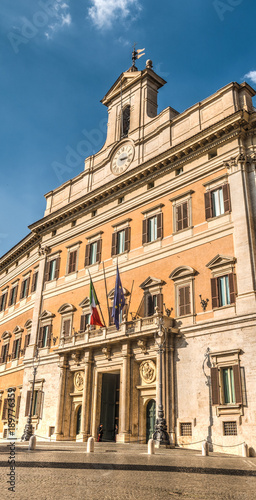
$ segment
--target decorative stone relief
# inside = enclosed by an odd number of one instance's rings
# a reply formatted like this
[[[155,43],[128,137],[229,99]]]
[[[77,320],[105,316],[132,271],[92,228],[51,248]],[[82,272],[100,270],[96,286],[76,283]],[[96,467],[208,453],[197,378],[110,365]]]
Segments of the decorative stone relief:
[[[76,390],[81,391],[83,390],[84,382],[83,372],[81,371],[79,371],[74,374],[74,385]]]
[[[145,360],[147,361],[143,361],[140,365],[140,375],[142,379],[145,383],[149,384],[155,381],[156,377],[156,367],[155,363],[151,360]]]

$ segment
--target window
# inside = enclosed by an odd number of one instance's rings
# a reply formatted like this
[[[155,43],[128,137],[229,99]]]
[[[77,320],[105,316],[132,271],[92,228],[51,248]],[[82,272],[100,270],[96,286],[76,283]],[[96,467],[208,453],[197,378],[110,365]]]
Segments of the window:
[[[18,288],[18,284],[17,284],[11,288],[9,296],[9,301],[8,305],[9,307],[15,304],[16,304]]]
[[[15,339],[13,343],[12,355],[12,359],[17,359],[19,357],[21,344],[21,338],[17,338],[19,339]]]
[[[129,136],[128,135],[128,134],[130,126],[130,106],[126,106],[122,113],[122,119],[121,117],[122,122],[121,127],[121,138]]]
[[[44,325],[46,326],[42,326],[39,331],[38,348],[41,348],[50,347],[51,341],[51,337],[52,329],[51,325]]]
[[[33,275],[32,281],[31,292],[32,293],[34,293],[36,291],[38,280],[38,271],[35,271]]]
[[[100,262],[101,258],[102,239],[101,238],[97,240],[92,242],[87,245],[86,244],[85,263],[85,267],[95,264]]]
[[[8,354],[9,348],[9,343],[4,345],[3,345],[1,350],[1,354],[0,363],[6,363],[7,361]]]
[[[2,420],[7,420],[8,418],[8,398],[5,398],[4,400],[3,407],[2,416]]]
[[[186,229],[191,228],[192,224],[192,194],[194,193],[193,189],[172,198],[169,200],[172,202],[173,210],[173,232],[176,233],[182,231]]]
[[[224,404],[228,404],[235,403],[235,395],[234,382],[234,378],[233,367],[229,367],[227,368],[223,368],[221,371],[222,380],[223,394],[223,402]]]
[[[20,300],[21,300],[27,297],[29,293],[30,276],[28,277],[22,281],[21,286],[20,296]]]
[[[180,436],[192,436],[192,423],[188,422],[189,423],[180,423]]]
[[[142,232],[142,243],[143,245],[159,240],[163,238],[163,214],[161,209],[164,205],[162,204],[149,211],[143,212],[144,216]]]
[[[46,265],[45,280],[46,282],[51,281],[55,279],[58,279],[59,275],[60,261],[60,257],[58,257],[48,261]]]
[[[43,391],[39,389],[35,389],[33,393],[32,408],[32,417],[35,417],[42,418],[42,414],[43,396]],[[26,403],[25,410],[25,416],[28,416],[29,414],[31,402],[32,391],[30,389],[27,393]]]
[[[62,335],[65,337],[69,337],[71,334],[71,319],[63,319],[62,330]]]
[[[72,250],[74,251],[70,251],[69,255],[68,264],[68,274],[75,272],[77,267],[77,250]]]
[[[87,328],[87,325],[90,325],[90,319],[91,315],[92,314],[89,313],[81,315],[80,324],[80,332],[85,332]]]
[[[234,350],[235,354],[231,353],[226,355],[221,353],[217,353],[216,358],[220,360],[211,368],[212,405],[220,406],[238,406],[243,404],[241,372],[239,362],[234,362],[235,356],[238,360],[238,356]],[[230,365],[228,365],[229,361],[229,358],[233,360]],[[211,358],[215,358],[215,354],[211,354]]]
[[[7,297],[7,291],[5,292],[3,292],[0,298],[0,312],[4,311],[6,307]]]
[[[231,212],[230,192],[229,188],[229,184],[224,184],[224,185],[212,190],[207,191],[205,194],[205,214],[206,220],[215,217]]]
[[[237,422],[235,421],[225,421],[227,422],[223,422],[223,427],[224,435],[227,436],[232,436],[237,435]]]
[[[152,294],[147,294],[145,297],[145,315],[146,317],[154,315],[156,311],[155,310],[156,307],[158,306],[161,312],[162,308],[162,294],[158,294],[150,295]]]
[[[233,273],[229,273],[228,275],[217,277],[211,279],[212,308],[223,307],[235,303],[235,276]]]
[[[189,314],[191,314],[191,310],[190,291],[190,285],[185,285],[187,286],[180,286],[178,289],[178,296],[179,300],[178,305],[178,316],[183,316]]]
[[[115,231],[112,236],[112,248],[111,255],[114,256],[130,250],[130,227],[126,227],[126,228],[119,231]]]
[[[176,213],[176,231],[179,231],[185,229],[189,226],[188,213],[188,203],[187,201],[175,206]]]
[[[158,307],[161,314],[163,311],[163,299],[162,288],[166,283],[160,279],[154,278],[149,276],[139,287],[143,289],[144,294],[137,310],[136,315],[140,317],[149,317],[154,315],[156,311],[155,308]]]
[[[24,349],[24,353],[26,349],[29,345],[30,341],[30,340],[30,333],[25,336]]]

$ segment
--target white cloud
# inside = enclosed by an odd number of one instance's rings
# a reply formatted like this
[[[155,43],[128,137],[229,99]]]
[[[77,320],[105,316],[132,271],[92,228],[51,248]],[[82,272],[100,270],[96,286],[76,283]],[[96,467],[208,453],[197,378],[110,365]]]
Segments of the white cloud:
[[[99,28],[110,28],[115,20],[126,19],[132,16],[133,20],[136,19],[136,15],[141,9],[141,7],[138,0],[91,0],[92,6],[88,10],[89,16],[95,25]]]
[[[69,11],[69,6],[66,2],[61,2],[61,0],[55,0],[52,6],[55,13],[53,20],[53,22],[47,26],[47,30],[45,33],[45,35],[47,39],[51,39],[56,32],[65,26],[70,26],[70,25],[72,21],[71,15]]]
[[[251,71],[243,76],[245,77],[243,78],[246,78],[250,80],[251,80],[252,83],[256,84],[256,71]]]

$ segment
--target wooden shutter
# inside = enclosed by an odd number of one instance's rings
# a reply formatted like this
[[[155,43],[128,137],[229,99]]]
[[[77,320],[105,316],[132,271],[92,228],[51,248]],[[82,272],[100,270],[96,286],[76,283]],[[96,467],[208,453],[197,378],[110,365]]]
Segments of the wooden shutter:
[[[32,279],[31,293],[35,292],[36,288],[37,280],[38,272],[34,272]]]
[[[26,294],[25,297],[28,297],[29,293],[29,289],[30,283],[31,278],[29,276],[26,280],[27,284],[26,290]]]
[[[137,309],[136,315],[140,317],[144,317],[145,315],[145,296],[144,294],[139,305],[138,310]]]
[[[14,288],[11,288],[9,294],[8,307],[9,307],[13,304],[11,303],[12,301],[12,293],[15,293],[13,292]]]
[[[102,239],[100,238],[97,242],[96,260],[96,263],[99,263],[101,260],[101,255],[102,243]]]
[[[7,420],[8,418],[8,398],[5,398],[4,400],[3,409],[2,416],[2,420]]]
[[[90,262],[90,246],[92,245],[88,244],[86,245],[85,258],[85,267],[89,266]]]
[[[83,332],[86,330],[86,316],[84,313],[82,316],[81,314],[80,323],[80,331]]]
[[[176,205],[176,230],[179,231],[182,229],[182,205],[178,205],[177,207]]]
[[[157,238],[158,238],[162,239],[163,237],[163,214],[162,212],[158,214],[157,215]]]
[[[186,286],[185,289],[185,305],[184,303],[185,309],[185,314],[189,314],[191,313],[191,309],[190,292],[190,286]]]
[[[18,339],[14,340],[12,350],[12,356],[11,354],[12,359],[15,359],[15,353],[16,347],[18,340],[16,340]]]
[[[68,273],[71,273],[76,271],[76,267],[77,251],[75,250],[71,252],[70,252],[69,256],[69,260]]]
[[[26,349],[28,347],[30,338],[30,334],[28,334],[25,336],[25,340],[24,347]]]
[[[17,298],[18,289],[18,285],[17,284],[14,291],[13,304],[16,304]]]
[[[63,329],[64,335],[65,337],[70,335],[70,329],[71,321],[69,318],[68,320],[64,320],[63,325]]]
[[[113,325],[114,323],[114,318],[112,316],[112,312],[113,306],[109,306],[109,325]]]
[[[183,316],[185,313],[185,287],[180,287],[179,290],[179,316]]]
[[[188,203],[186,200],[186,202],[182,204],[183,220],[182,226],[183,229],[187,228],[189,224],[188,223]]]
[[[211,288],[212,304],[212,308],[216,308],[219,307],[219,302],[218,285],[218,279],[216,278],[211,278]]]
[[[40,390],[38,390],[37,393],[37,398],[35,411],[35,415],[39,417],[40,418],[42,418],[42,408],[43,396],[43,392]]]
[[[230,298],[230,302],[231,304],[235,303],[236,297],[235,277],[235,275],[234,273],[230,273],[228,276],[229,282]]]
[[[4,359],[4,360],[2,361],[7,362],[8,358],[9,348],[10,344],[9,343],[6,345],[6,349]]]
[[[0,363],[3,363],[4,351],[5,346],[3,344],[1,351]]]
[[[215,368],[211,368],[211,380],[212,400],[212,405],[219,405],[220,403],[220,396],[219,377],[219,372],[218,368],[214,367]]]
[[[131,229],[130,227],[126,227],[125,230],[125,240],[124,251],[130,251],[130,237]]]
[[[40,327],[39,332],[38,344],[38,348],[42,348],[43,341],[44,327]]]
[[[19,416],[20,406],[21,396],[20,394],[17,398],[16,407],[15,415],[17,420],[18,420]]]
[[[212,218],[212,200],[211,193],[212,192],[208,191],[204,194],[205,202],[205,216],[206,220],[210,218]]]
[[[46,264],[45,273],[45,280],[46,282],[49,281],[50,277],[50,266],[51,262],[49,260]]]
[[[225,213],[231,211],[230,191],[230,188],[228,183],[227,183],[222,186],[223,193],[224,209]]]
[[[56,261],[55,274],[55,279],[58,279],[59,278],[60,264],[60,259],[61,261],[60,257],[57,257]]]
[[[236,404],[242,404],[242,393],[241,376],[240,369],[239,365],[235,365],[233,366],[234,382],[235,396],[235,400]]]
[[[144,244],[148,242],[148,219],[144,219],[143,221],[142,232],[142,244]]]
[[[48,330],[47,337],[46,346],[49,348],[51,344],[52,329],[52,325],[50,325],[48,326]]]
[[[115,256],[117,253],[117,242],[118,234],[116,230],[112,235],[112,243],[111,252],[111,256]]]
[[[150,293],[145,296],[145,317],[152,316],[154,314],[153,307],[153,298]]]
[[[162,313],[163,311],[163,294],[159,293],[158,295],[157,293],[157,305],[159,309],[159,312]],[[155,314],[155,311],[154,312]]]
[[[29,390],[28,389],[26,399],[25,412],[25,416],[28,416],[29,415],[30,405],[32,392],[33,391]]]

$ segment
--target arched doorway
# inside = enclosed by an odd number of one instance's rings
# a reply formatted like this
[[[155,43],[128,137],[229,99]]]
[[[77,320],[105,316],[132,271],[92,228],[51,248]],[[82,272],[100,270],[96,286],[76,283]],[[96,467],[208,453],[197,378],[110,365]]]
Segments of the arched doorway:
[[[148,443],[148,440],[152,438],[152,435],[155,429],[156,413],[156,403],[153,399],[148,402],[146,410],[146,440]]]
[[[82,406],[80,405],[77,411],[76,424],[76,435],[80,434],[81,428],[81,418]]]

